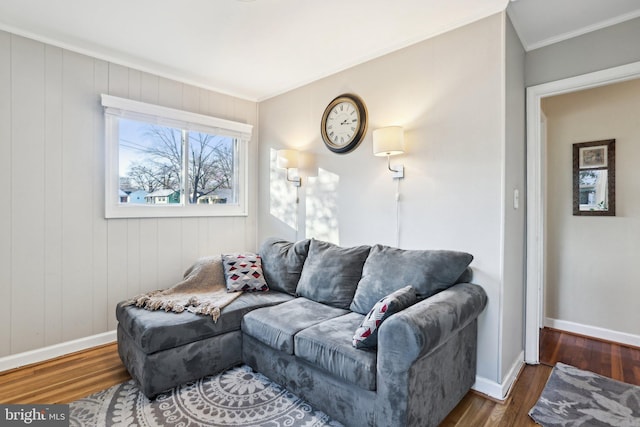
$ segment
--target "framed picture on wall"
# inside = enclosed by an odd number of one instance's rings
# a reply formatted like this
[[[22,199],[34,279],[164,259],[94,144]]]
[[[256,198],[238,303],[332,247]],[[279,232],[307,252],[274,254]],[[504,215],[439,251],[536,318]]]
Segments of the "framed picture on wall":
[[[607,167],[607,159],[608,155],[607,151],[608,145],[601,145],[599,146],[587,147],[583,147],[579,149],[579,165],[580,169],[591,168],[596,168]]]
[[[615,139],[578,143],[573,144],[573,215],[582,216],[615,216]]]

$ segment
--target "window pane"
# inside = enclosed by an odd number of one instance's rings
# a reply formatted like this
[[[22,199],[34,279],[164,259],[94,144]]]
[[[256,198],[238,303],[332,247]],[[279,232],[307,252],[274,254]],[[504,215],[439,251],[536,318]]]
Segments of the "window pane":
[[[182,137],[183,131],[179,129],[120,118],[118,122],[119,140],[119,168],[120,186],[119,197],[120,203],[161,205],[174,204],[180,204],[182,157]]]
[[[105,218],[205,217],[222,216],[247,216],[248,184],[246,163],[252,130],[252,125],[102,94],[102,104],[105,108],[105,191]]]
[[[236,204],[237,198],[237,174],[235,165],[236,157],[236,145],[235,138],[198,132],[189,132],[188,147],[189,204]]]

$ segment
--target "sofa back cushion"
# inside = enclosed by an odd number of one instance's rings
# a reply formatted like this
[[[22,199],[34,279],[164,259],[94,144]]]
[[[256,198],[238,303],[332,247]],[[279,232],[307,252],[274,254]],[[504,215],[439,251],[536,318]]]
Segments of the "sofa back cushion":
[[[391,293],[406,286],[411,286],[415,289],[419,299],[427,298],[455,284],[473,259],[472,255],[464,252],[441,250],[405,250],[376,244],[372,248],[363,268],[362,277],[359,282],[353,301],[349,307],[353,311],[362,314],[367,314],[378,300]]]
[[[327,242],[311,239],[309,251],[296,292],[297,296],[302,296],[317,302],[348,310],[362,274],[363,266],[370,250],[370,246],[363,246],[344,248]]]
[[[459,283],[471,283],[473,279],[473,271],[471,267],[467,267],[461,275],[455,282],[456,284]]]
[[[268,238],[262,244],[259,251],[262,261],[262,267],[266,282],[271,290],[275,290],[287,293],[291,295],[295,295],[296,290],[309,249],[310,240],[306,239],[294,243],[278,238]]]

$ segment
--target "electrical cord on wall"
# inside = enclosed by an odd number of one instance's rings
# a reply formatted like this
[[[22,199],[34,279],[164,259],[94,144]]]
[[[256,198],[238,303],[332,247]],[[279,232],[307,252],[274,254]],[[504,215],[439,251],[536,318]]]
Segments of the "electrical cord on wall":
[[[299,235],[299,226],[300,206],[299,191],[300,187],[296,186],[295,189],[296,193],[295,208],[296,206],[295,213],[295,241],[298,241]]]
[[[400,248],[400,233],[401,229],[400,222],[400,201],[401,197],[400,190],[400,179],[396,179],[396,191],[395,195],[396,209],[396,241],[395,243],[396,247]]]

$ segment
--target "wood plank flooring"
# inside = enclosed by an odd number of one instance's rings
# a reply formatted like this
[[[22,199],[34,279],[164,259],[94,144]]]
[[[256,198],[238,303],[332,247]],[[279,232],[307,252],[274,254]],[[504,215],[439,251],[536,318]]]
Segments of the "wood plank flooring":
[[[545,328],[541,334],[541,365],[526,365],[521,372],[506,402],[497,402],[473,391],[469,393],[442,423],[442,427],[491,427],[536,426],[527,414],[538,398],[551,372],[553,365],[558,361],[630,383],[640,385],[640,349],[601,341]],[[0,373],[0,403],[67,403],[124,381],[130,378],[117,354],[117,347],[114,343],[22,368]]]
[[[618,380],[633,384],[640,385],[640,349],[615,343],[607,342],[544,327],[540,336],[540,365],[525,365],[505,402],[497,403],[473,391],[468,394],[443,422],[441,426],[451,427],[482,426],[487,427],[538,426],[528,417],[528,412],[538,399],[555,364],[559,362],[568,364]]]
[[[631,384],[640,385],[640,348],[633,347],[568,333],[544,327],[540,336],[541,347],[540,362],[552,366],[557,362],[561,362],[608,377]]]
[[[117,355],[117,343],[112,343],[47,361],[0,373],[0,403],[30,404],[35,403],[47,404],[68,403],[127,380],[131,378]]]

